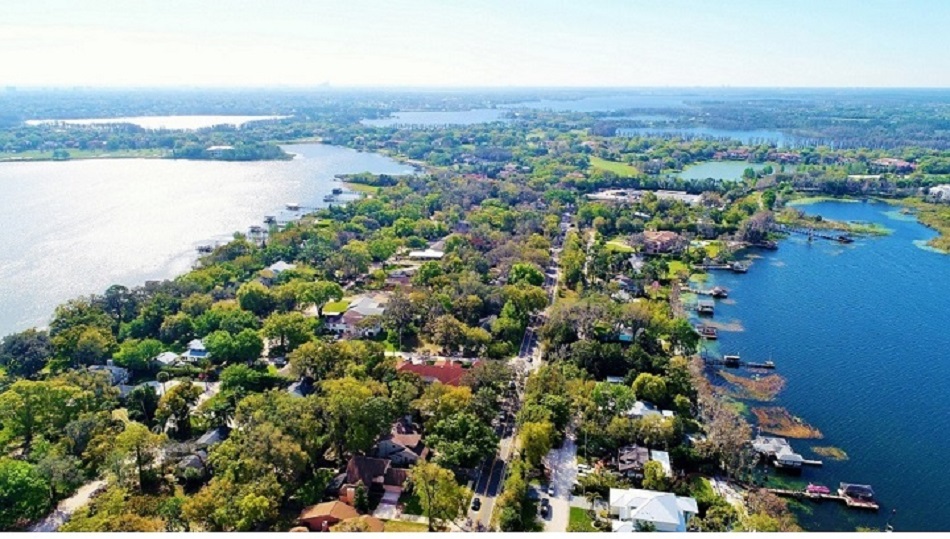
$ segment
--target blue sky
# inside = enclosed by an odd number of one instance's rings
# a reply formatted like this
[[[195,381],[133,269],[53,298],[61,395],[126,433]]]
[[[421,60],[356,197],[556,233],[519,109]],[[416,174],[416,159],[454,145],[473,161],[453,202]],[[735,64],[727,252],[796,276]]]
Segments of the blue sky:
[[[736,0],[732,1],[638,0],[392,0],[387,2],[359,0],[192,0],[11,0],[0,15],[0,84],[28,86],[75,85],[108,86],[304,86],[329,82],[335,86],[613,86],[950,87],[950,56],[945,38],[950,20],[950,1],[899,0]]]

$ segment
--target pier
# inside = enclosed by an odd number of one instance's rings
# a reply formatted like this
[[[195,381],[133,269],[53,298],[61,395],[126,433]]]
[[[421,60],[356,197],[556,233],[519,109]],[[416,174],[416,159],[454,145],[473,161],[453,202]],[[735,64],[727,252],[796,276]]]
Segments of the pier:
[[[745,367],[747,368],[774,369],[776,368],[774,362],[770,361],[762,362],[751,362],[741,360],[739,356],[735,355],[726,355],[721,359],[703,358],[705,365],[722,366],[733,368]]]
[[[831,231],[801,227],[791,227],[783,225],[778,225],[774,228],[780,232],[791,234],[792,233],[808,236],[810,238],[819,238],[842,243],[851,243],[855,240],[851,236],[845,233],[835,233],[835,231]]]
[[[710,296],[716,298],[724,298],[728,297],[728,290],[722,287],[717,286],[710,289],[701,289],[689,287],[685,289],[685,291],[691,293],[699,295]]]
[[[831,500],[845,503],[847,507],[851,508],[872,510],[876,511],[880,508],[876,502],[869,500],[862,500],[850,497],[840,494],[809,492],[804,490],[776,489],[768,488],[767,491],[776,495],[786,497],[792,497],[798,499],[808,499],[818,501]]]

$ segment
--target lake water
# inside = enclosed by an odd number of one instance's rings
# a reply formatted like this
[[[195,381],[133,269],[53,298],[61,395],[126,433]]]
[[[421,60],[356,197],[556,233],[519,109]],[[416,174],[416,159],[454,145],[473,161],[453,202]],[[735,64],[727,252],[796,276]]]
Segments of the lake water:
[[[128,123],[148,129],[193,130],[220,125],[227,125],[240,126],[249,122],[265,120],[270,120],[287,118],[289,116],[241,116],[227,115],[223,116],[205,115],[186,115],[182,116],[150,116],[107,118],[79,119],[55,120],[29,120],[24,123],[28,125],[36,125],[48,123],[62,123],[74,125],[90,125]]]
[[[682,128],[647,127],[643,128],[617,128],[617,135],[627,137],[641,135],[668,136],[675,136],[691,138],[722,139],[738,140],[744,144],[775,143],[779,147],[786,145],[787,141],[786,135],[779,131],[761,129],[757,130],[729,130],[704,127]]]
[[[825,433],[822,440],[791,440],[792,446],[806,458],[824,459],[824,468],[805,468],[801,484],[811,481],[836,488],[839,482],[872,484],[882,507],[878,514],[849,510],[834,502],[806,503],[799,520],[806,529],[852,531],[858,526],[883,527],[892,509],[898,510],[893,523],[898,531],[950,531],[950,475],[941,463],[950,444],[950,395],[945,386],[950,377],[950,257],[918,247],[936,234],[888,205],[869,203],[820,203],[801,207],[806,212],[840,220],[878,222],[894,231],[890,236],[861,239],[847,246],[819,239],[811,243],[797,236],[782,242],[778,251],[762,253],[744,276],[717,272],[709,282],[729,288],[729,299],[717,302],[715,320],[743,328],[740,332],[720,331],[720,340],[708,350],[740,354],[746,360],[760,361],[772,358],[788,386],[771,405],[782,406]],[[813,454],[812,446],[834,446],[844,449],[851,459],[839,462]]]
[[[250,225],[261,224],[264,214],[286,219],[293,215],[281,210],[288,201],[308,207],[324,206],[322,199],[338,184],[331,181],[335,174],[364,172],[406,174],[414,172],[410,167],[378,155],[323,144],[285,145],[285,150],[298,156],[292,161],[226,162],[149,159],[85,160],[57,162],[0,163],[0,228],[5,232],[0,238],[0,337],[34,325],[46,325],[55,306],[78,295],[103,292],[110,284],[141,285],[145,280],[170,278],[188,270],[196,258],[196,245],[228,240],[235,231],[246,231]]]
[[[530,108],[546,110],[584,112],[612,111],[630,109],[671,108],[687,108],[686,99],[695,99],[696,95],[674,94],[623,94],[608,96],[594,96],[577,99],[545,99],[506,105],[504,106],[510,108]]]
[[[718,180],[737,180],[741,179],[744,171],[749,168],[756,170],[761,170],[766,165],[750,163],[742,161],[712,161],[688,166],[681,172],[675,175],[686,180],[704,180],[710,178]]]
[[[473,109],[465,111],[405,111],[393,113],[391,117],[379,119],[367,119],[361,120],[361,124],[376,127],[411,126],[471,125],[481,123],[487,123],[504,120],[503,116],[508,112],[503,109]]]

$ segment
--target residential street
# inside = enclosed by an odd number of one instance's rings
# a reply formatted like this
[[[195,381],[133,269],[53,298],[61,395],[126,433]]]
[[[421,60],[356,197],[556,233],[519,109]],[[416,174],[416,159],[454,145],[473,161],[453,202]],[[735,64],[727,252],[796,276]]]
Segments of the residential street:
[[[573,485],[577,475],[577,463],[576,456],[577,448],[573,431],[569,429],[562,446],[551,450],[545,459],[545,466],[552,471],[551,485],[554,489],[554,496],[549,498],[552,508],[552,514],[550,518],[545,520],[545,531],[565,532],[567,528],[571,503]]]
[[[80,487],[72,497],[62,500],[54,511],[41,521],[29,528],[29,532],[55,532],[67,521],[73,513],[88,503],[92,497],[100,488],[105,486],[107,482],[100,480],[94,480]]]

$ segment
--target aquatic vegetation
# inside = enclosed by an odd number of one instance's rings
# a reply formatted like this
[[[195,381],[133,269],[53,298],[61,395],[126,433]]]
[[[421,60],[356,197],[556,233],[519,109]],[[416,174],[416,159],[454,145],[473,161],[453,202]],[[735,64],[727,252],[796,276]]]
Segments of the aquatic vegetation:
[[[831,459],[840,461],[844,460],[848,460],[849,456],[845,451],[837,447],[831,446],[816,446],[811,448],[814,453]]]
[[[758,407],[751,410],[755,416],[762,431],[790,438],[811,439],[819,439],[823,437],[821,431],[788,412],[784,407]]]
[[[732,374],[721,369],[718,374],[735,387],[739,389],[739,394],[746,398],[761,401],[772,401],[783,390],[786,384],[786,379],[777,374],[771,374],[766,376],[754,378],[749,378]]]

